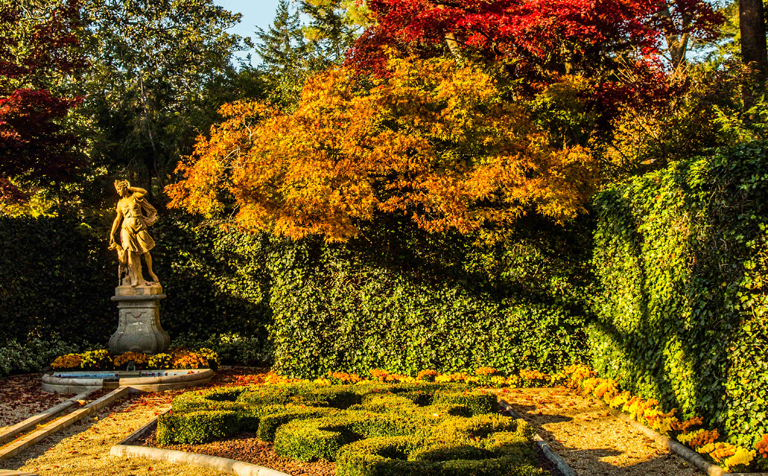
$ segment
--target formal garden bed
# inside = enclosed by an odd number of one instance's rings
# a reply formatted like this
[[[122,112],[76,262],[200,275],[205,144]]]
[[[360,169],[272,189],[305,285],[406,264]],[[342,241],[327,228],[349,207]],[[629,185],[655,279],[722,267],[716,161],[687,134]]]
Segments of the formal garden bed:
[[[499,415],[496,395],[480,390],[473,390],[464,383],[411,383],[364,383],[340,385],[327,385],[323,383],[300,383],[253,387],[237,387],[187,393],[175,399],[172,411],[159,418],[156,440],[162,445],[179,443],[200,444],[246,431],[254,433],[262,442],[273,442],[276,455],[306,462],[322,460],[336,462],[336,475],[431,474],[493,474],[528,475],[547,474],[540,469],[532,441],[533,429],[523,421]]]

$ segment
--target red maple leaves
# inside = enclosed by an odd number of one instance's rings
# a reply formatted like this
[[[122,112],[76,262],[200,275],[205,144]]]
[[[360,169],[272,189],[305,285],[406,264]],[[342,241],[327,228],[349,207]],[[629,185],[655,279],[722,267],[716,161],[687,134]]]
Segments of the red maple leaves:
[[[73,148],[80,141],[62,125],[62,121],[82,99],[64,97],[51,91],[61,78],[84,66],[83,57],[77,49],[78,41],[75,33],[78,28],[79,6],[76,0],[50,9],[23,8],[21,4],[0,5],[0,149],[3,159],[0,163],[0,200],[20,201],[24,196],[9,179],[18,179],[52,183],[63,180],[72,174],[79,162]]]
[[[368,5],[377,23],[368,29],[349,53],[349,63],[361,70],[383,71],[388,48],[429,56],[451,52],[484,59],[489,63],[502,63],[511,78],[547,82],[554,76],[565,74],[583,74],[593,77],[608,76],[616,70],[619,62],[629,63],[645,69],[660,69],[656,65],[663,40],[685,34],[706,39],[712,39],[723,19],[703,0],[675,0],[669,4],[653,0],[368,0]]]

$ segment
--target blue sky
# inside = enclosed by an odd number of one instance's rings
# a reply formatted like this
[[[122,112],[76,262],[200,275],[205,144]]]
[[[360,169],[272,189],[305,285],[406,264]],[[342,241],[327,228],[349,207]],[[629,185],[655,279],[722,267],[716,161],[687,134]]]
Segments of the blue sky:
[[[256,30],[256,26],[266,29],[273,21],[279,0],[215,0],[216,4],[221,6],[230,11],[242,13],[243,17],[240,23],[236,26],[230,29],[230,33],[253,37]],[[259,58],[253,58],[254,65],[259,62]],[[237,56],[245,56],[246,52]]]

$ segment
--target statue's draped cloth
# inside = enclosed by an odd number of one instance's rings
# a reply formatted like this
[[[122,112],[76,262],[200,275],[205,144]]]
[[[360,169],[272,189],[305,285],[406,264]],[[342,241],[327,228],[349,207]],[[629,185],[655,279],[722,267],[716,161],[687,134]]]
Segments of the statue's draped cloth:
[[[122,207],[124,217],[120,234],[121,238],[121,244],[124,250],[143,254],[150,251],[156,245],[146,229],[157,221],[157,210],[144,199],[137,199],[132,196],[125,200],[121,200],[118,204],[118,208]]]

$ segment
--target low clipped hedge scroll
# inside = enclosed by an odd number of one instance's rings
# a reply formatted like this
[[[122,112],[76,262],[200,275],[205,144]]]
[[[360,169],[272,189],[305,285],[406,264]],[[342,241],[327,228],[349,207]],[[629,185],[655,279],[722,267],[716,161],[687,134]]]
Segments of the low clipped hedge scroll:
[[[199,444],[245,431],[256,432],[260,439],[274,442],[275,451],[282,456],[304,461],[323,459],[337,462],[337,474],[341,476],[464,475],[542,476],[549,473],[539,468],[531,439],[534,430],[524,421],[498,415],[497,396],[456,383],[401,383],[393,384],[364,382],[353,385],[323,385],[304,383],[226,388],[185,393],[174,400],[171,412],[159,417],[157,439],[160,444]]]

